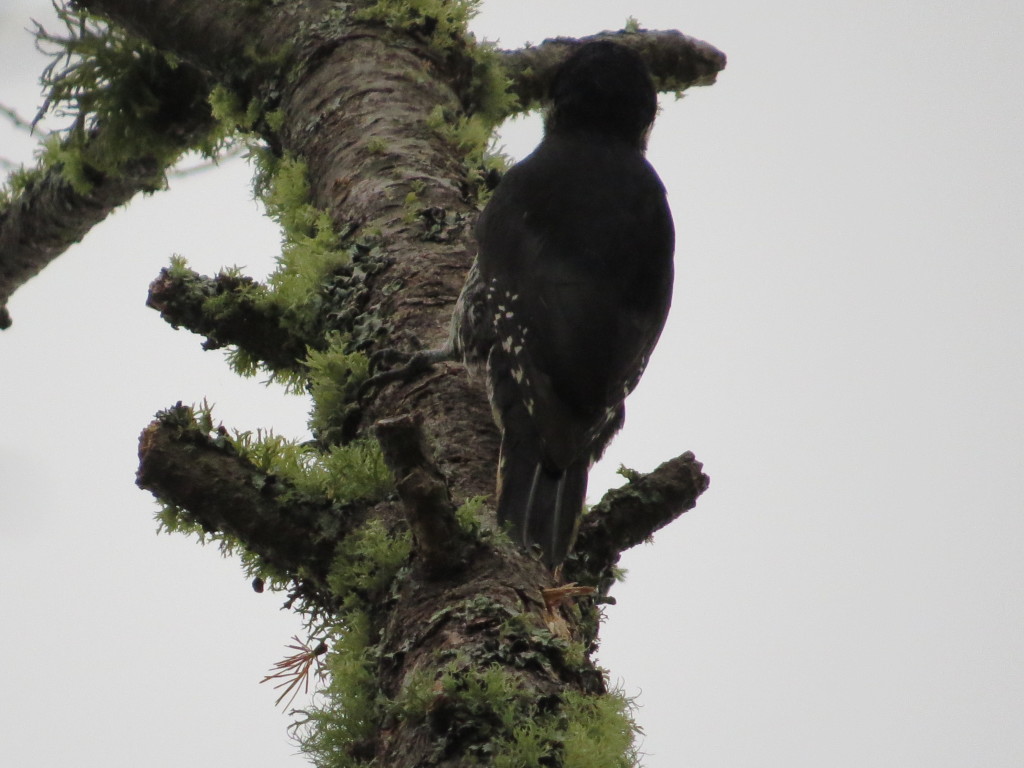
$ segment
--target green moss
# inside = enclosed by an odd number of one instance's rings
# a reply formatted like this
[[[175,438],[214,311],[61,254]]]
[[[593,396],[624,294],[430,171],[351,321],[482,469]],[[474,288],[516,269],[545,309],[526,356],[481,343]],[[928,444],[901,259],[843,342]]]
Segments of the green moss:
[[[39,168],[28,169],[21,167],[11,172],[0,189],[0,208],[7,207],[19,199],[29,187],[37,183],[43,178],[43,171]]]
[[[254,183],[255,194],[264,204],[269,216],[280,225],[282,232],[282,249],[277,268],[268,281],[276,302],[284,312],[284,323],[301,334],[317,321],[321,292],[333,272],[351,261],[350,253],[341,243],[329,214],[312,205],[306,163],[292,156],[277,158],[267,150],[252,149],[250,154],[257,166]]]
[[[333,332],[328,338],[328,348],[322,351],[310,349],[304,362],[308,373],[309,389],[314,402],[309,426],[321,443],[330,444],[341,442],[347,419],[352,409],[357,408],[356,401],[359,388],[369,375],[369,359],[362,353],[349,350],[349,338]]]
[[[278,569],[267,563],[262,557],[247,550],[235,537],[220,531],[208,531],[192,518],[188,511],[170,503],[160,500],[160,508],[156,515],[158,522],[158,533],[177,534],[193,537],[203,546],[210,544],[215,545],[223,557],[237,557],[247,578],[259,577],[264,583],[264,588],[273,591],[284,591],[293,583],[293,576]]]
[[[432,669],[420,668],[415,670],[407,677],[399,694],[389,705],[387,709],[388,715],[411,723],[418,723],[425,720],[429,710],[437,695],[435,683],[436,677],[436,671]]]
[[[187,259],[179,254],[173,254],[170,259],[168,270],[169,277],[175,280],[178,280],[191,277],[194,273],[188,265]]]
[[[479,202],[484,202],[488,196],[487,179],[493,172],[502,173],[510,166],[510,159],[497,149],[494,136],[495,123],[489,117],[477,113],[469,115],[455,116],[449,114],[442,106],[437,105],[425,120],[428,127],[463,153],[467,180],[474,189]]]
[[[286,115],[283,110],[278,109],[269,112],[264,115],[264,117],[269,128],[276,133],[280,132],[284,125]]]
[[[530,695],[519,686],[518,680],[504,668],[496,664],[481,669],[473,667],[461,668],[458,663],[452,662],[442,676],[438,687],[450,704],[464,716],[461,720],[477,721],[483,728],[489,724],[507,729],[513,727],[530,707]]]
[[[174,408],[157,414],[165,423],[194,433],[198,439],[209,439],[216,445],[246,459],[264,474],[282,477],[301,494],[314,499],[327,499],[337,504],[380,501],[394,491],[394,482],[384,461],[382,452],[376,440],[365,438],[322,452],[309,444],[259,430],[232,433],[220,426],[215,427],[211,407],[205,402],[199,406]]]
[[[563,768],[634,768],[639,764],[635,738],[639,731],[632,718],[633,703],[618,692],[592,696],[570,691],[558,698],[544,697],[525,689],[516,675],[500,665],[474,666],[465,659],[450,662],[437,679],[423,672],[414,674],[394,706],[395,715],[413,722],[429,721],[439,741],[438,752],[455,743],[483,764],[499,768],[535,768],[540,765],[559,765]]]
[[[467,24],[477,13],[482,0],[380,0],[357,11],[354,17],[357,21],[382,24],[393,30],[419,35],[426,38],[439,48],[446,48],[467,34]]]
[[[339,504],[346,504],[358,501],[373,502],[383,499],[394,489],[393,481],[383,459],[379,444],[374,439],[364,438],[343,446],[337,445],[322,453],[308,444],[257,430],[257,432],[241,432],[227,438],[241,456],[245,457],[263,473],[282,477],[291,483],[300,494],[314,498],[325,498]]]
[[[543,669],[551,679],[576,678],[587,659],[587,649],[580,643],[571,644],[555,636],[532,615],[511,614],[505,606],[487,598],[477,596],[444,609],[430,619],[430,624],[452,621],[473,626],[488,639],[464,651],[449,652],[441,674],[414,673],[391,706],[391,714],[414,723],[426,721],[436,736],[438,753],[449,754],[454,747],[478,759],[484,764],[512,768],[529,768],[549,764],[572,768],[625,768],[636,765],[635,735],[638,731],[631,717],[632,703],[618,692],[599,695],[571,693],[558,697],[523,687],[520,671]]]
[[[493,756],[492,768],[532,768],[550,763],[552,751],[548,730],[542,724],[532,721],[525,721],[515,728],[512,737],[501,743],[499,752]]]
[[[227,350],[226,357],[229,366],[240,376],[247,378],[253,377],[263,370],[262,361],[251,353],[244,349],[237,347],[232,347]],[[288,388],[298,391],[301,386],[301,382],[285,382],[293,385]],[[275,381],[278,377],[272,376]]]
[[[407,563],[411,550],[411,535],[407,532],[396,534],[389,531],[380,519],[371,519],[347,535],[339,545],[328,576],[328,584],[333,593],[342,601],[342,613],[361,608],[366,601],[373,601],[381,597],[390,586],[403,566]]]
[[[120,175],[126,162],[143,157],[155,160],[154,188],[162,184],[162,171],[190,148],[208,157],[216,156],[228,138],[220,125],[213,119],[206,100],[207,88],[202,75],[143,41],[85,11],[56,4],[57,17],[64,28],[63,34],[51,32],[37,24],[35,32],[40,48],[53,58],[41,77],[47,96],[37,119],[48,113],[69,119],[70,126],[45,144],[43,165],[60,169],[78,193],[88,192],[94,182],[90,174]],[[178,129],[183,122],[205,127],[183,143]]]
[[[372,137],[367,143],[367,150],[372,154],[380,155],[385,153],[387,149],[387,142],[383,139],[379,137]]]
[[[631,483],[642,478],[644,474],[637,470],[629,468],[624,465],[620,465],[616,471],[616,473]]]
[[[471,536],[474,539],[479,538],[482,532],[481,517],[481,513],[485,509],[488,496],[476,496],[468,499],[456,509],[455,513],[457,521],[461,529]]]
[[[493,129],[510,115],[518,111],[520,106],[517,96],[510,91],[511,82],[501,64],[500,56],[496,45],[487,40],[476,45],[473,52],[475,64],[471,81],[468,100],[472,111],[488,123]]]
[[[519,724],[532,721],[538,713],[534,695],[522,687],[516,676],[497,664],[483,666],[475,665],[463,657],[452,661],[444,669],[432,688],[434,694],[428,701],[424,716],[435,739],[435,754],[446,754],[455,749],[484,765],[491,765],[494,757],[507,749],[505,734],[512,733]]]
[[[371,519],[345,537],[340,544],[328,575],[328,585],[340,602],[339,610],[344,622],[336,629],[326,664],[329,681],[319,693],[326,704],[308,711],[305,723],[299,734],[300,748],[321,768],[353,768],[367,764],[369,757],[360,754],[360,748],[375,736],[381,716],[375,673],[377,651],[371,640],[370,622],[365,608],[381,599],[407,562],[411,551],[411,537],[408,533],[392,534],[378,519]]]
[[[254,98],[246,106],[239,95],[222,84],[217,84],[212,90],[208,98],[213,116],[229,130],[239,130],[250,131],[262,114],[262,104]]]
[[[598,696],[588,696],[575,692],[568,692],[563,695],[563,714],[566,724],[563,736],[563,768],[633,768],[639,764],[639,753],[635,742],[640,730],[633,719],[634,703],[620,692],[616,691]]]
[[[259,152],[254,151],[253,156],[257,166],[257,172],[254,178],[255,194],[265,205],[268,215],[282,227],[286,236],[308,235],[314,227],[320,212],[310,204],[310,194],[307,163],[291,155],[279,159],[267,150]]]
[[[633,703],[618,693],[589,696],[576,692],[568,692],[561,697],[560,707],[550,712],[537,712],[535,707],[529,707],[529,716],[512,723],[511,737],[500,741],[492,764],[497,768],[534,768],[554,759],[560,753],[562,768],[634,768],[640,764],[634,737],[640,732],[631,716]]]
[[[158,533],[193,535],[204,545],[212,538],[199,524],[191,520],[186,510],[174,504],[161,501],[161,506],[156,515],[158,523]],[[234,545],[232,545],[225,554],[229,554]]]
[[[360,755],[360,746],[370,741],[375,735],[379,714],[376,706],[375,655],[370,640],[369,621],[365,614],[354,612],[348,615],[343,626],[336,628],[328,641],[330,649],[325,662],[329,682],[320,692],[326,705],[306,710],[306,718],[297,735],[301,751],[308,756],[318,768],[357,768],[368,764],[369,756]]]
[[[90,158],[91,162],[86,159],[87,154],[79,144],[73,141],[63,141],[59,134],[52,134],[42,141],[39,157],[41,167],[46,170],[58,170],[63,178],[78,194],[85,195],[92,190],[95,176],[96,158]]]

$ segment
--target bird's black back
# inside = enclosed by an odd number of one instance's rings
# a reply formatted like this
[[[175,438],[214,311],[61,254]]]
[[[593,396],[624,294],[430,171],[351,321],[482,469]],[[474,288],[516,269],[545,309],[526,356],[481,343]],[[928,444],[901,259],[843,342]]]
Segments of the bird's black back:
[[[634,387],[659,336],[671,301],[673,236],[672,221],[660,180],[639,151],[621,143],[587,136],[547,136],[535,152],[507,173],[477,225],[481,279],[502,286],[493,304],[498,338],[516,338],[525,332],[527,342],[514,357],[537,406],[534,417],[549,449],[546,458],[563,467],[582,450],[590,429]]]

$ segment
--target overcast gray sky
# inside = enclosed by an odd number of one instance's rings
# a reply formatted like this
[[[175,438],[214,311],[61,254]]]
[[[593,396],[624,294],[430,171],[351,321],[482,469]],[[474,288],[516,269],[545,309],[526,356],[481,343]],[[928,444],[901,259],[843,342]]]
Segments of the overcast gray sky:
[[[713,481],[698,507],[624,560],[630,572],[603,627],[602,664],[640,704],[647,768],[905,768],[1020,768],[1024,763],[1024,212],[1024,3],[721,0],[714,3],[491,0],[473,26],[509,48],[548,37],[619,28],[630,14],[648,28],[677,28],[722,48],[730,60],[718,84],[663,103],[648,153],[668,188],[678,228],[677,281],[672,317],[644,380],[628,404],[627,426],[592,476],[592,495],[620,482],[612,473],[619,462],[645,471],[688,448],[696,452]],[[279,236],[249,197],[247,167],[235,162],[171,184],[171,191],[132,202],[15,295],[10,307],[16,324],[0,338],[0,764],[14,766],[301,766],[271,691],[257,683],[301,626],[273,594],[254,595],[236,564],[184,538],[156,536],[151,498],[133,486],[137,435],[160,407],[208,398],[227,426],[302,435],[308,402],[230,374],[220,353],[202,353],[199,338],[171,329],[143,305],[148,283],[176,252],[202,272],[237,263],[259,278],[271,270]],[[0,102],[34,113],[40,62],[24,29],[30,16],[47,16],[47,0],[5,0],[0,15]],[[536,119],[506,127],[506,150],[522,158],[540,136]],[[0,157],[28,160],[33,144],[2,125]]]

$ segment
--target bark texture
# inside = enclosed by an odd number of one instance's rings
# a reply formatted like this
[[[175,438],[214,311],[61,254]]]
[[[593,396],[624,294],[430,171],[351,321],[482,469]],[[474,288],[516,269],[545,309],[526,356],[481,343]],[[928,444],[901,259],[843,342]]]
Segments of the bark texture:
[[[342,747],[349,764],[403,766],[483,764],[519,739],[494,711],[467,708],[474,677],[499,669],[523,717],[556,724],[568,690],[592,697],[605,691],[604,677],[589,659],[597,636],[597,604],[606,594],[618,555],[694,505],[708,482],[692,454],[684,454],[605,498],[582,525],[577,555],[566,564],[566,575],[599,588],[597,596],[561,603],[543,595],[562,580],[494,533],[484,505],[480,523],[467,522],[463,502],[492,494],[499,441],[482,386],[456,365],[442,365],[416,380],[351,397],[344,439],[375,434],[395,481],[395,494],[384,499],[341,502],[306,492],[246,458],[231,441],[180,404],[157,416],[141,436],[138,482],[192,524],[233,538],[267,567],[293,581],[292,597],[305,602],[321,627],[336,623],[350,630],[364,616],[368,647],[362,653],[376,692],[372,728]],[[449,124],[474,113],[483,68],[501,63],[523,110],[535,104],[556,66],[579,41],[553,40],[532,48],[477,56],[476,42],[465,35],[439,39],[437,18],[396,21],[358,13],[365,4],[328,2],[256,3],[246,0],[79,0],[79,5],[108,18],[215,82],[262,106],[252,127],[272,153],[306,161],[311,205],[324,211],[355,255],[316,289],[317,320],[299,325],[261,299],[271,289],[239,276],[204,277],[165,269],[151,288],[150,303],[170,321],[208,337],[207,347],[233,343],[273,370],[304,371],[306,350],[326,350],[340,331],[352,340],[352,351],[389,347],[413,350],[439,346],[446,334],[451,311],[475,252],[469,233],[479,205],[480,173],[451,132],[437,129],[438,114]],[[16,209],[0,212],[0,302],[42,261],[27,256],[42,248],[51,258],[162,170],[142,167],[145,172],[108,181],[111,192],[100,200],[68,200],[58,181],[28,193]],[[664,91],[710,84],[726,61],[713,47],[675,32],[636,32],[618,38],[642,52]],[[383,584],[363,575],[354,588],[337,575],[358,562],[351,540],[364,534],[369,520],[412,544],[408,555]],[[544,765],[561,765],[565,745],[548,733]],[[315,449],[327,455],[336,440],[321,440]]]

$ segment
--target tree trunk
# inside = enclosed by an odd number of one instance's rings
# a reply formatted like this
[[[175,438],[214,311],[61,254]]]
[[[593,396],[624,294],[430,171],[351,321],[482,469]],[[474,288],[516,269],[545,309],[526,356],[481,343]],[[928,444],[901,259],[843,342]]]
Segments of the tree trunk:
[[[78,5],[109,20],[131,42],[176,57],[174,87],[189,90],[192,108],[168,115],[161,128],[181,146],[195,146],[225,114],[194,109],[215,86],[239,107],[230,119],[265,148],[267,198],[293,240],[279,278],[264,286],[235,273],[204,277],[175,264],[154,281],[149,302],[171,322],[208,336],[207,346],[235,345],[242,359],[313,393],[313,443],[302,447],[236,438],[200,410],[177,405],[161,413],[142,433],[138,481],[165,505],[165,525],[212,535],[243,552],[256,579],[288,589],[290,604],[308,618],[311,636],[330,645],[323,706],[304,715],[303,747],[322,765],[630,765],[632,732],[625,701],[608,693],[602,671],[593,665],[600,602],[607,594],[619,554],[693,506],[708,482],[692,454],[684,454],[606,496],[584,520],[574,554],[557,577],[494,531],[491,498],[499,443],[482,385],[450,363],[408,382],[366,387],[366,356],[380,349],[430,349],[443,343],[456,297],[474,255],[471,226],[493,179],[472,129],[489,128],[513,111],[534,107],[551,73],[576,41],[560,40],[513,52],[486,49],[465,32],[465,5],[441,0],[342,4],[320,0],[282,4],[232,0],[79,0]],[[0,211],[0,300],[125,198],[152,185],[152,153],[95,169],[96,186],[76,190],[58,164]],[[711,83],[725,60],[715,49],[678,33],[639,31],[615,36],[643,53],[664,91]],[[356,466],[372,466],[383,456],[392,480],[355,488]],[[304,200],[284,196],[285,168],[305,169]],[[106,185],[118,190],[108,206],[84,205]],[[596,748],[599,762],[581,763],[582,743]],[[31,232],[60,231],[42,250]],[[45,206],[57,188],[72,202]],[[557,591],[568,580],[594,589]],[[90,129],[98,136],[109,127],[99,117]]]

